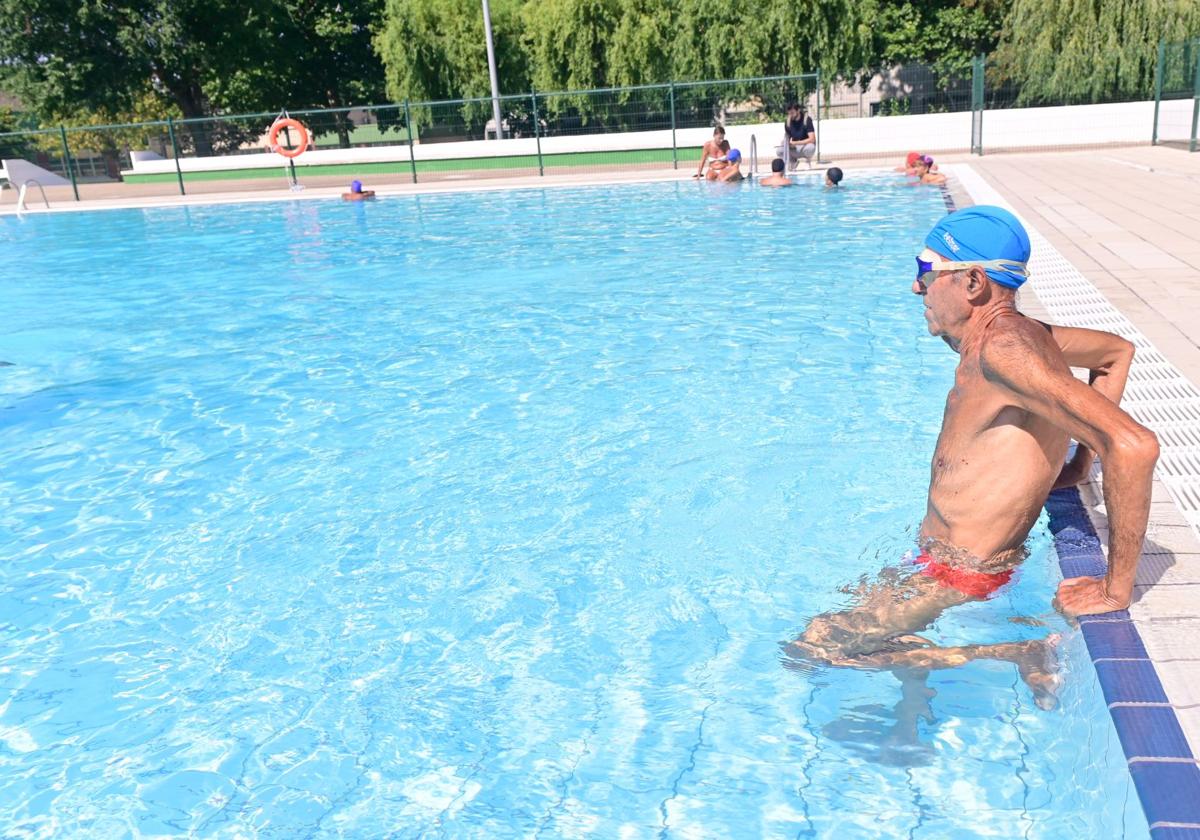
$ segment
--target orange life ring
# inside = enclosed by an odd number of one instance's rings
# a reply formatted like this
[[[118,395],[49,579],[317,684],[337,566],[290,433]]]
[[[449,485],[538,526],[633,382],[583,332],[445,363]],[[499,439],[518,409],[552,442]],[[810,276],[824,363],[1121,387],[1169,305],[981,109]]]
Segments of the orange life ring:
[[[275,121],[270,128],[268,140],[272,150],[287,158],[295,158],[301,155],[307,148],[309,141],[307,130],[298,120],[288,118]],[[293,149],[289,150],[277,143],[278,133],[285,128],[291,129],[299,133],[299,140]]]

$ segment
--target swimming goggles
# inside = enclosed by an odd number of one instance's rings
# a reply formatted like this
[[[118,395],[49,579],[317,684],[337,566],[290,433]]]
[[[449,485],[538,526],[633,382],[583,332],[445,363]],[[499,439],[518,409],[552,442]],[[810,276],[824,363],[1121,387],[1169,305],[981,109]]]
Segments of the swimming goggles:
[[[1012,273],[1024,279],[1028,277],[1027,263],[1005,259],[970,261],[948,261],[938,258],[937,262],[924,260],[919,256],[915,258],[917,265],[916,281],[923,287],[927,288],[936,278],[929,276],[941,271],[966,269],[976,266],[986,269],[993,269]]]

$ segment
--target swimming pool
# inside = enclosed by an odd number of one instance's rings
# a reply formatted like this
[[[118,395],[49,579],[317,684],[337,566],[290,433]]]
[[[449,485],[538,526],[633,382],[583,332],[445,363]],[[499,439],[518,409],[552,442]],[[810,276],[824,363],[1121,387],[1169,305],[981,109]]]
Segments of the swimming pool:
[[[1010,665],[985,662],[931,675],[927,710],[886,673],[788,668],[778,648],[814,614],[850,603],[844,589],[910,550],[924,506],[929,462],[955,357],[928,334],[909,286],[918,239],[945,209],[941,193],[866,177],[833,194],[810,184],[785,191],[688,183],[387,198],[369,206],[313,201],[0,218],[0,258],[28,269],[6,281],[6,330],[0,338],[0,524],[0,833],[40,835],[583,837],[1147,837],[1147,827],[1081,639],[1049,609],[1056,559],[1044,526],[1018,579],[997,598],[948,613],[930,636],[940,642],[987,642],[1063,633],[1067,681],[1058,711],[1040,712]]]

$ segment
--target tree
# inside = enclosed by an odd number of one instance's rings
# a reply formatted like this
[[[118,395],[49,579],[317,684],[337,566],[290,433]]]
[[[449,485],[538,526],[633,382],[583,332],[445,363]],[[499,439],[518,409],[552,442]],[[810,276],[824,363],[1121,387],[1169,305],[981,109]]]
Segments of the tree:
[[[21,116],[15,113],[9,108],[5,106],[0,106],[0,159],[26,158],[31,157],[29,151],[31,147],[32,138],[28,135],[19,133],[27,128]]]
[[[427,101],[490,96],[490,82],[480,0],[386,0],[383,21],[375,35],[374,45],[384,64],[386,91],[393,101]],[[528,90],[526,59],[521,45],[520,0],[492,0],[490,7],[501,92],[519,92]]]
[[[85,110],[114,112],[129,111],[148,88],[165,100],[174,102],[185,117],[203,117],[212,111],[203,85],[234,63],[255,58],[239,49],[260,22],[257,11],[244,12],[229,0],[132,0],[128,2],[65,4],[50,0],[0,0],[0,71],[16,93],[44,120]],[[211,151],[207,137],[197,137],[196,146],[203,153]]]
[[[614,86],[658,84],[678,78],[675,66],[674,46],[681,35],[682,22],[679,15],[678,0],[617,0],[615,15],[616,19],[605,53],[607,84]]]
[[[1095,0],[1014,0],[1004,27],[1003,38],[995,57],[1002,74],[1020,86],[1020,102],[1090,102],[1116,98],[1152,96],[1157,44],[1160,39],[1177,40],[1200,33],[1200,3],[1190,0]]]
[[[999,40],[1008,3],[1003,0],[909,0],[900,4],[879,0],[869,15],[873,42],[870,48],[871,59],[863,63],[868,73],[902,64],[916,62],[929,65],[942,83],[968,75],[972,57],[994,50]]]
[[[608,69],[608,51],[618,25],[620,5],[618,0],[543,0],[524,5],[522,16],[524,40],[531,67],[532,82],[538,89],[559,91],[592,89],[609,86]]]
[[[382,23],[383,0],[308,0],[298,3],[279,0],[274,5],[266,4],[259,7],[270,20],[263,34],[270,42],[271,59],[260,63],[246,61],[213,79],[205,88],[210,100],[227,110],[338,109],[380,102],[385,96],[383,65],[373,47],[371,31]],[[351,126],[345,112],[310,117],[307,121],[314,133],[337,132],[341,147],[349,147]]]
[[[428,101],[489,97],[491,88],[480,0],[386,0],[383,22],[377,30],[374,43],[385,69],[386,91],[393,101]],[[528,91],[529,82],[526,57],[522,48],[520,15],[522,0],[491,0],[490,9],[501,94]],[[492,112],[490,102],[479,101],[456,105],[451,113],[417,106],[413,111],[413,121],[427,125],[436,122],[461,121],[481,128]]]
[[[379,92],[380,64],[371,50],[367,32],[381,13],[381,0],[310,0],[298,5],[281,0],[245,4],[234,0],[114,0],[110,2],[61,3],[56,0],[0,0],[0,79],[46,122],[84,110],[112,114],[129,112],[148,93],[175,107],[188,120],[237,111],[276,111],[283,107],[329,106]],[[192,144],[199,155],[244,141],[247,129],[188,123]]]

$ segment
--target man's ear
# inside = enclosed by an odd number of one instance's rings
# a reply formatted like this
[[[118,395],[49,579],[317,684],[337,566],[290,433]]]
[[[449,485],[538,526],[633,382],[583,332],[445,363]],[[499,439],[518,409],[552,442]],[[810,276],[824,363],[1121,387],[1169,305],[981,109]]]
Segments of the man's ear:
[[[966,281],[964,286],[968,299],[974,302],[983,302],[990,293],[990,283],[985,271],[981,266],[972,266],[967,271]]]

